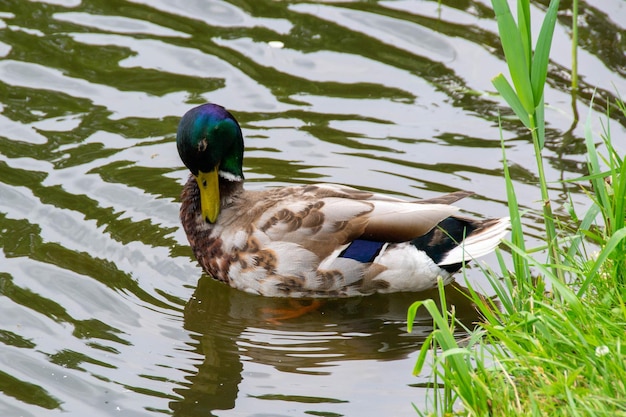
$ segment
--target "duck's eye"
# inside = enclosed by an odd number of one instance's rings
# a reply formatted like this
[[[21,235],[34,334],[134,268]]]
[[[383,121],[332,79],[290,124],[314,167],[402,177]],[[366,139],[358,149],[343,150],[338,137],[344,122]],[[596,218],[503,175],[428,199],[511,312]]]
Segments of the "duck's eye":
[[[201,152],[205,151],[206,150],[208,145],[207,140],[208,139],[204,138],[198,143],[198,151]]]
[[[202,182],[203,187],[207,187],[207,182],[204,178]]]

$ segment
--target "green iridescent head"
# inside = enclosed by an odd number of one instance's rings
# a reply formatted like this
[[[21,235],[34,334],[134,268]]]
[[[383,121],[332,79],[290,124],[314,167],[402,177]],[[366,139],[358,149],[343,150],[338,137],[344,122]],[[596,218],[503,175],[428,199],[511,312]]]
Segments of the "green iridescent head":
[[[204,104],[189,110],[182,118],[177,129],[177,146],[179,154],[183,162],[196,178],[200,191],[203,217],[210,223],[214,223],[219,213],[220,202],[218,176],[230,181],[243,181],[243,173],[242,168],[244,147],[242,134],[239,124],[231,114],[221,106],[214,104]]]

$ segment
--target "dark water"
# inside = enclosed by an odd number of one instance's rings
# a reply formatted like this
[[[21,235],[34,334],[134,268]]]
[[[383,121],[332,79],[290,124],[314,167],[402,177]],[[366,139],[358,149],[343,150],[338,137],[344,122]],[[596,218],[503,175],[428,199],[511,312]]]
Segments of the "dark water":
[[[336,182],[402,196],[425,198],[462,188],[477,194],[460,205],[470,214],[502,217],[507,211],[502,173],[497,113],[505,115],[503,133],[530,240],[542,235],[531,139],[493,94],[490,78],[505,70],[488,1],[432,1],[333,2],[157,0],[53,0],[45,1],[7,0],[0,4],[0,389],[0,416],[139,416],[169,414],[191,416],[415,415],[411,403],[423,408],[427,378],[411,376],[416,353],[430,326],[425,316],[412,334],[406,334],[406,307],[424,294],[405,294],[331,301],[301,318],[273,323],[265,309],[289,307],[289,302],[264,299],[232,290],[201,275],[178,222],[179,191],[186,174],[175,151],[174,134],[179,117],[197,102],[212,101],[226,105],[241,120],[247,140],[246,173],[249,188],[321,181]],[[566,204],[565,191],[574,191],[574,204],[581,210],[588,204],[576,186],[557,182],[585,174],[583,128],[572,116],[576,110],[584,121],[595,90],[594,132],[602,132],[598,118],[617,94],[626,95],[626,3],[622,0],[581,3],[580,34],[581,93],[573,99],[568,89],[570,12],[560,12],[546,98],[548,127],[546,162],[554,199]],[[611,131],[618,149],[625,150],[625,122],[611,109]],[[451,288],[449,296],[468,324],[475,318],[462,295]],[[467,276],[476,286],[487,285],[476,267]],[[532,10],[537,26],[546,2],[537,2]],[[484,260],[495,266],[494,256]]]

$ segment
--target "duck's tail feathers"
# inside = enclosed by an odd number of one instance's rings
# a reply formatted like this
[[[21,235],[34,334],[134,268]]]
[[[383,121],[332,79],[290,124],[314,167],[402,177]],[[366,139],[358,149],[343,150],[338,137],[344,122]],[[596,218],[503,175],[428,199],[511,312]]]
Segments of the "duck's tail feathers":
[[[495,219],[485,221],[480,229],[475,231],[468,236],[454,248],[449,251],[437,264],[441,266],[457,264],[463,263],[485,255],[491,252],[497,247],[501,240],[507,234],[510,224],[510,219],[507,217]]]

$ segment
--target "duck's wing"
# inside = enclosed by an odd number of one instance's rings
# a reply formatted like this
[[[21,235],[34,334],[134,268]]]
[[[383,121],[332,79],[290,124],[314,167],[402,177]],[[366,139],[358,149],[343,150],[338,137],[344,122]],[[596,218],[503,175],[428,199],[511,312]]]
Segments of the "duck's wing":
[[[428,199],[418,200],[412,201],[413,203],[424,204],[444,204],[449,205],[454,203],[464,198],[474,194],[473,192],[467,191],[458,191],[436,197]]]
[[[270,240],[296,243],[318,255],[319,259],[324,259],[338,247],[356,239],[360,239],[384,242],[400,242],[407,241],[426,234],[442,220],[456,213],[459,209],[455,206],[431,201],[456,201],[469,193],[459,193],[429,201],[413,202],[347,187],[331,184],[321,184],[302,187],[288,187],[257,195],[257,208],[249,211],[258,215],[253,222],[258,230],[267,236]]]
[[[352,221],[364,227],[351,238],[388,242],[400,242],[407,241],[426,234],[444,219],[456,213],[459,209],[451,204],[474,193],[464,191],[460,191],[426,200],[408,201],[375,193],[367,192],[349,187],[331,184],[322,184],[317,186],[320,197],[328,203],[331,213],[336,206],[349,210],[365,205],[370,209],[366,212],[354,217]]]

